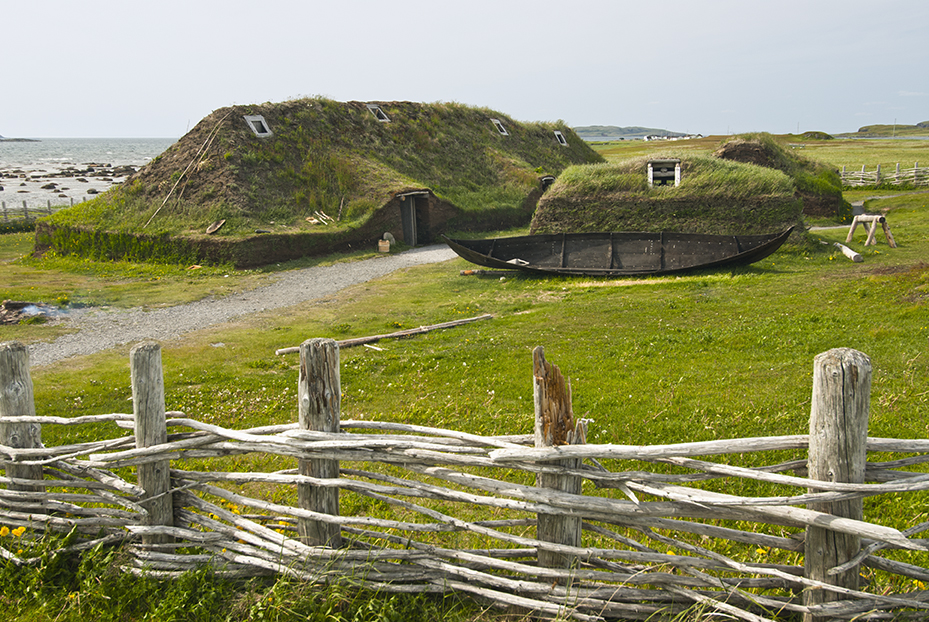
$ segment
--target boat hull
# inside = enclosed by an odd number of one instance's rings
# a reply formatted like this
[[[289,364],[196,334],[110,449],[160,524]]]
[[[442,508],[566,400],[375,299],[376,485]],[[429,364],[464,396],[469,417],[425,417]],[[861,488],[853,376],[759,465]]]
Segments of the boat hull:
[[[747,265],[763,259],[776,251],[788,239],[791,228],[781,233],[765,235],[720,235],[662,232],[655,233],[633,232],[548,234],[477,240],[452,239],[442,236],[451,248],[464,259],[484,267],[540,273],[610,276],[664,274],[687,270]]]

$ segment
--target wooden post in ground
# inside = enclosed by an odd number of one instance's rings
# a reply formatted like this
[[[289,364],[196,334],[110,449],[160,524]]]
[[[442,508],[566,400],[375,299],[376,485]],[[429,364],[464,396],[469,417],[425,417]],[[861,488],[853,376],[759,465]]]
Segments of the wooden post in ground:
[[[24,220],[28,221],[29,217],[27,203],[26,199],[25,201],[24,199],[22,203],[23,205],[23,212]]]
[[[9,218],[7,208],[6,202],[4,201],[2,202],[2,206],[3,216],[4,222],[8,222]]]
[[[810,479],[846,483],[864,483],[866,464],[866,449],[871,381],[871,360],[863,353],[847,348],[839,348],[822,353],[815,357],[810,428],[808,469]],[[805,574],[808,578],[851,589],[858,589],[859,566],[837,575],[828,575],[829,569],[847,562],[859,552],[860,544],[859,537],[835,532],[819,527],[807,527],[805,539]],[[810,504],[810,509],[860,521],[863,515],[862,499]],[[807,589],[803,602],[808,606],[841,599],[841,595],[818,589]],[[806,613],[803,619],[808,622],[818,618]]]
[[[298,385],[299,421],[301,429],[333,433],[340,433],[340,415],[341,393],[338,344],[332,339],[315,338],[305,341],[300,347],[300,367]],[[315,512],[338,516],[339,512],[339,490],[335,487],[322,487],[309,484],[298,484],[298,507]],[[341,530],[340,525],[301,517],[298,521],[298,532],[304,543],[315,546],[325,545],[336,548],[341,546]],[[339,478],[339,460],[302,459],[298,461],[300,475],[318,478]]]
[[[32,417],[36,415],[33,392],[33,386],[29,369],[29,357],[27,347],[18,342],[0,342],[0,417],[9,417],[24,416]],[[0,423],[0,444],[17,449],[41,448],[41,426],[37,423]],[[14,462],[5,462],[4,467],[8,478],[28,480],[43,480],[43,466],[27,465],[18,465]],[[44,490],[43,486],[12,483],[9,487],[12,490],[38,492]]]
[[[575,439],[575,424],[572,410],[570,386],[556,365],[546,362],[543,349],[540,345],[533,350],[533,360],[535,425],[535,448],[572,444]],[[539,513],[537,517],[537,540],[578,547],[581,543],[581,518]],[[580,477],[571,475],[538,474],[536,486],[576,494],[580,494],[582,481]],[[539,566],[551,568],[569,568],[576,561],[573,556],[539,549],[538,560]],[[579,466],[578,458],[543,462],[548,466],[559,466],[573,469]]]
[[[137,447],[147,447],[167,442],[165,397],[160,346],[152,341],[135,345],[130,352],[130,359],[135,439]],[[138,484],[145,490],[142,505],[150,512],[146,524],[173,526],[173,500],[171,490],[169,459],[139,465],[137,470]],[[143,536],[143,543],[154,544],[174,541],[170,536]]]

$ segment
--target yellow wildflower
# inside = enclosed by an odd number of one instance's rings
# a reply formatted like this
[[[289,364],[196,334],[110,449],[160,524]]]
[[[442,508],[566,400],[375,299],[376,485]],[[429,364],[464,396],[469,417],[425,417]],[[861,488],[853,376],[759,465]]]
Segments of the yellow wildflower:
[[[10,534],[10,530],[7,526],[4,526],[0,527],[0,537],[5,537],[9,535]]]
[[[24,526],[20,526],[12,531],[13,535],[17,537],[20,537],[24,533],[26,529]]]

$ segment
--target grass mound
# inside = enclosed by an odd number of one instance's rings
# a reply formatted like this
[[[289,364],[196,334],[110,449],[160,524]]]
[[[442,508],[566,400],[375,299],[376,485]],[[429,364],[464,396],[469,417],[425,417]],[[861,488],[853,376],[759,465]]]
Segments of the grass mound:
[[[765,133],[739,135],[724,144],[712,155],[722,159],[753,164],[782,171],[790,177],[796,186],[797,196],[803,200],[803,212],[812,216],[843,217],[850,215],[850,206],[843,200],[841,179],[837,171],[823,163],[805,158],[786,148],[772,135]]]
[[[379,103],[380,119],[366,103],[312,98],[272,104],[227,107],[213,112],[168,150],[116,188],[88,202],[58,212],[39,227],[37,245],[89,256],[231,261],[239,265],[267,263],[309,254],[321,254],[369,243],[387,229],[401,240],[399,195],[414,190],[429,192],[429,207],[418,225],[433,236],[445,227],[508,226],[527,223],[539,193],[542,175],[557,175],[568,165],[602,160],[565,123],[520,123],[499,112],[451,103],[422,104],[407,102]],[[265,132],[257,133],[244,117],[261,116]],[[226,222],[214,236],[206,237],[207,226],[222,219]],[[255,243],[251,238],[268,233],[278,236],[271,242]],[[320,211],[333,219],[319,218]]]
[[[649,186],[646,173],[647,161],[658,156],[649,156],[610,164],[572,166],[565,171],[540,201],[531,225],[532,233],[616,231],[670,231],[727,234],[759,234],[780,231],[801,221],[802,203],[795,195],[795,185],[782,171],[706,156],[681,156],[682,177],[680,186]]]

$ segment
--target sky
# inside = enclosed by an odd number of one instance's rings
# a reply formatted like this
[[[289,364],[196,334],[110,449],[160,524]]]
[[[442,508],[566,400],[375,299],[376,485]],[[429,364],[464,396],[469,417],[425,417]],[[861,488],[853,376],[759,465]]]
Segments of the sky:
[[[564,121],[571,126],[602,125],[639,126],[710,135],[764,131],[776,134],[811,131],[853,132],[863,125],[929,122],[929,2],[922,0],[633,0],[324,0],[143,0],[124,2],[89,0],[0,0],[0,135],[7,137],[180,137],[211,111],[226,106],[320,96],[340,101],[382,101],[453,102],[490,108],[520,121]]]

